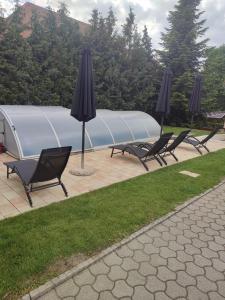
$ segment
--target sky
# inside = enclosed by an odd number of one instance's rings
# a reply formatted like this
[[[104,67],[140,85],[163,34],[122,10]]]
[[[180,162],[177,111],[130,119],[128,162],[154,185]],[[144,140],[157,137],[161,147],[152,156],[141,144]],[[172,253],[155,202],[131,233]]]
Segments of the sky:
[[[159,49],[159,45],[161,33],[168,24],[167,21],[168,12],[173,9],[174,6],[177,2],[177,0],[103,0],[63,0],[68,6],[70,12],[70,16],[81,21],[88,22],[92,9],[97,8],[105,16],[111,5],[116,15],[120,25],[124,22],[130,7],[132,7],[136,16],[136,21],[138,25],[139,31],[143,29],[144,25],[147,25],[154,47]],[[205,11],[203,18],[207,19],[206,26],[209,27],[206,37],[210,39],[209,46],[219,46],[225,43],[225,0],[202,0],[200,7],[200,9]],[[50,5],[53,9],[57,9],[60,0],[31,0],[31,2],[44,7]],[[7,8],[7,12],[9,13],[12,6],[12,0],[0,0],[0,2],[4,8]],[[27,2],[23,0],[22,2]]]

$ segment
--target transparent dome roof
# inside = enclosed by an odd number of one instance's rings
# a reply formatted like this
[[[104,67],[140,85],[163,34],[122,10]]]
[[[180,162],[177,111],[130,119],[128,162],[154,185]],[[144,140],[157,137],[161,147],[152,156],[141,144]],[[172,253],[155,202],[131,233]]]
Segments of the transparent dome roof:
[[[3,124],[5,133],[4,136],[4,143],[9,153],[18,158],[24,158],[38,156],[42,149],[71,145],[75,153],[81,150],[81,145],[82,123],[70,116],[70,110],[62,107],[20,106],[15,105],[9,106],[3,104],[0,108],[0,120]],[[93,149],[104,148],[111,145],[141,140],[147,140],[150,138],[160,136],[160,127],[156,120],[146,113],[138,111],[123,111],[97,110],[97,117],[86,124],[86,128],[85,149]]]

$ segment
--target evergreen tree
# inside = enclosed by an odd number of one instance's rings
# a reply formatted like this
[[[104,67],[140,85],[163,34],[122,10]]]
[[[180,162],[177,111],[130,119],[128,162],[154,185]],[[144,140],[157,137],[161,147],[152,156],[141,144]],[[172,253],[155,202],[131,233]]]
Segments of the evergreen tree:
[[[110,8],[107,17],[105,18],[100,14],[98,10],[93,10],[90,21],[91,27],[90,33],[86,36],[85,44],[90,46],[92,50],[94,70],[95,72],[95,83],[97,104],[99,108],[103,108],[116,109],[120,105],[122,105],[121,93],[120,88],[120,70],[121,52],[120,50],[122,45],[118,41],[118,37],[116,33],[116,19],[113,12],[112,8]]]
[[[204,77],[204,90],[205,94],[204,95],[203,102],[204,110],[208,111],[208,112],[217,110],[221,111],[225,111],[225,44],[217,48],[212,48],[207,51],[207,59],[205,64],[203,73]]]
[[[15,1],[14,13],[11,20],[10,26],[7,26],[7,30],[5,30],[3,35],[1,39],[0,48],[0,81],[1,91],[0,104],[25,104],[30,103],[30,86],[32,83],[32,56],[30,48],[26,40],[22,39],[21,33],[24,29],[21,23],[21,10],[18,1]]]
[[[169,13],[168,21],[170,27],[166,29],[166,33],[162,33],[162,43],[163,51],[160,51],[161,59],[164,65],[171,68],[173,75],[172,111],[171,118],[176,122],[180,123],[187,120],[188,104],[188,99],[189,99],[193,83],[194,75],[199,69],[201,62],[205,55],[207,39],[200,40],[204,35],[207,28],[204,28],[205,20],[200,18],[204,12],[200,12],[198,8],[201,0],[179,0],[174,10]]]

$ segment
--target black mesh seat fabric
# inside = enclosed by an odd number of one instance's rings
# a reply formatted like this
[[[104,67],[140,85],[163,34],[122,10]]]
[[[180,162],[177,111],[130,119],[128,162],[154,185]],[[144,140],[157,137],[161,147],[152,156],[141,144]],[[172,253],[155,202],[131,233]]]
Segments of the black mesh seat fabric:
[[[23,174],[22,176],[25,184],[29,184],[30,181],[33,175],[38,163],[39,162],[33,159],[29,159],[29,160],[20,161],[16,161],[7,163],[4,164],[8,167],[15,173]]]
[[[8,179],[10,174],[15,173],[19,176],[24,186],[30,205],[32,206],[32,200],[30,196],[30,192],[44,188],[51,187],[58,185],[61,185],[62,189],[67,197],[67,192],[64,185],[61,180],[61,177],[64,170],[68,161],[71,152],[72,146],[66,147],[54,148],[42,150],[40,157],[38,161],[32,159],[5,163],[7,170],[7,177]],[[38,183],[55,180],[53,179],[57,179],[57,181],[35,187],[33,185],[34,183]]]
[[[116,154],[120,153],[124,154],[126,152],[138,158],[143,165],[147,171],[149,170],[145,162],[150,161],[148,160],[155,159],[162,167],[162,161],[166,164],[167,164],[165,160],[160,156],[160,152],[168,143],[173,133],[168,133],[161,136],[158,141],[157,141],[153,144],[152,145],[148,144],[148,149],[135,145],[135,143],[127,144],[123,144],[112,146],[111,145],[112,150],[111,157]],[[115,149],[120,151],[115,153],[114,151]]]

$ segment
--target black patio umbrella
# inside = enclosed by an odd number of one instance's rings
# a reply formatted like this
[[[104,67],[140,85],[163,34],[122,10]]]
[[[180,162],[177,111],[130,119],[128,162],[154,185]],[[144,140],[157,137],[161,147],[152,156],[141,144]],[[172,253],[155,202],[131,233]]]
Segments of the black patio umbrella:
[[[82,123],[82,151],[81,164],[81,168],[84,169],[84,160],[85,138],[85,123],[96,117],[96,100],[94,90],[94,84],[92,66],[92,61],[91,52],[89,48],[84,48],[82,54],[78,78],[73,98],[71,112],[71,116],[72,116]]]
[[[201,110],[201,99],[202,81],[202,76],[198,74],[195,79],[195,81],[191,97],[189,103],[189,111],[191,114],[192,115],[191,120],[191,128],[193,123],[194,117],[194,116],[200,114]]]
[[[172,81],[172,73],[170,69],[168,67],[164,72],[163,78],[162,80],[161,87],[160,91],[156,108],[156,112],[160,113],[161,117],[161,133],[162,135],[164,121],[166,114],[167,116],[170,112],[170,100]]]

